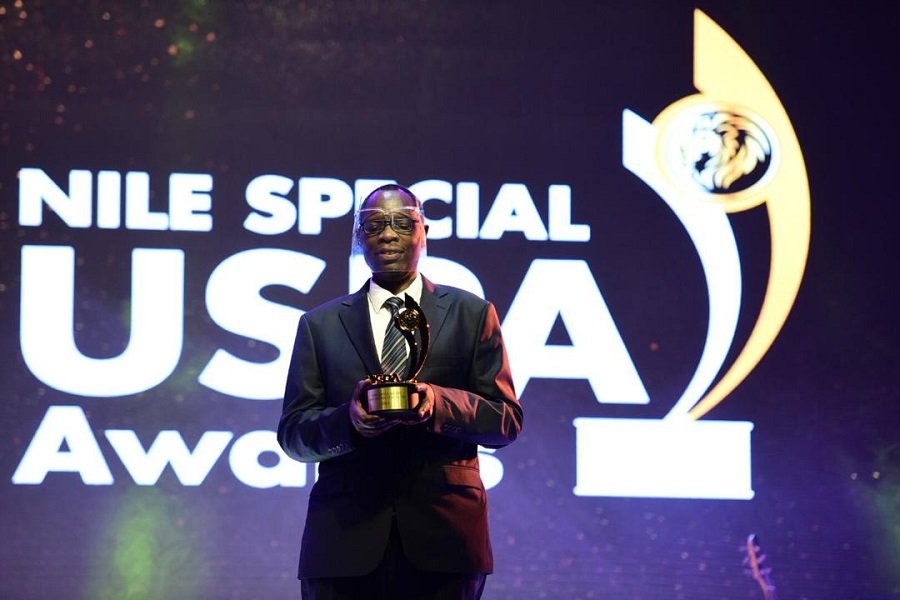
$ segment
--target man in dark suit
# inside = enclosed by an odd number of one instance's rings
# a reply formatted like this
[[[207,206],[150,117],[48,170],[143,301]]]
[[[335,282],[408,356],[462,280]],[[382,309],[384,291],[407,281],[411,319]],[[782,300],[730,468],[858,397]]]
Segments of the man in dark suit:
[[[416,270],[427,230],[420,201],[407,189],[393,184],[378,188],[365,199],[358,212],[354,229],[354,244],[361,250],[374,275],[360,291],[312,309],[300,318],[277,436],[286,453],[299,461],[320,461],[318,479],[311,491],[298,571],[305,599],[479,598],[493,562],[488,530],[486,493],[479,473],[477,445],[498,448],[515,440],[522,426],[522,410],[515,393],[494,305],[462,290],[433,284]],[[408,295],[418,302],[430,326],[431,348],[416,385],[414,419],[402,420],[369,414],[359,399],[369,375],[383,372],[383,362],[398,350],[382,350],[388,327],[394,327],[388,298]]]

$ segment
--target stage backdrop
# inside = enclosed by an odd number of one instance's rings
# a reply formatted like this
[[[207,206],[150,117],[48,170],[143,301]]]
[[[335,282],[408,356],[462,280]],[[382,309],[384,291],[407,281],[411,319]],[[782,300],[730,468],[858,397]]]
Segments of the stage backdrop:
[[[0,344],[1,597],[14,598],[297,598],[296,563],[307,497],[317,471],[283,456],[274,438],[295,324],[303,311],[361,286],[368,272],[348,257],[354,208],[367,191],[389,180],[409,185],[424,202],[430,228],[425,275],[484,296],[497,306],[526,419],[522,437],[508,449],[480,452],[489,497],[496,564],[485,598],[762,599],[771,584],[782,599],[896,598],[900,592],[900,459],[896,346],[896,138],[896,7],[660,2],[176,2],[2,2],[0,6],[0,149]]]

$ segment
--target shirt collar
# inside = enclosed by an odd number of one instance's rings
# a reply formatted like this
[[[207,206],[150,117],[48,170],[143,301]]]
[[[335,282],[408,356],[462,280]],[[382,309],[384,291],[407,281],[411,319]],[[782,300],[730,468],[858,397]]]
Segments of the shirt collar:
[[[370,279],[367,295],[372,308],[376,311],[380,311],[388,298],[395,296],[395,294],[377,284],[373,279]],[[421,273],[417,273],[416,277],[407,288],[396,295],[402,299],[408,294],[418,303],[420,303],[423,289],[423,281]]]

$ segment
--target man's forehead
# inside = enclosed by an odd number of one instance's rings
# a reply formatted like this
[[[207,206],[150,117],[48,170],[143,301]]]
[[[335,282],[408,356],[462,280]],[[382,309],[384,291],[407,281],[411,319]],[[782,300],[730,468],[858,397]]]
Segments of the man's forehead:
[[[415,199],[401,190],[395,189],[380,190],[367,197],[363,203],[360,209],[370,209],[374,208],[385,209],[417,208],[417,203]]]
[[[382,218],[386,218],[396,214],[414,218],[420,215],[416,206],[400,206],[391,209],[375,208],[361,208],[358,212],[358,219],[360,223],[369,221],[373,219]]]

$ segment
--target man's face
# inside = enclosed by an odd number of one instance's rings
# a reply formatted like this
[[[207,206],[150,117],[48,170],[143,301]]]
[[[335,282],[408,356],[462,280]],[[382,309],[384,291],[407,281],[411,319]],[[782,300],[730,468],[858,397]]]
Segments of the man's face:
[[[421,252],[425,245],[425,237],[427,229],[417,208],[416,201],[401,190],[390,189],[377,191],[368,197],[361,207],[359,220],[360,228],[357,234],[367,263],[374,274],[384,277],[401,279],[406,275],[415,273]]]

